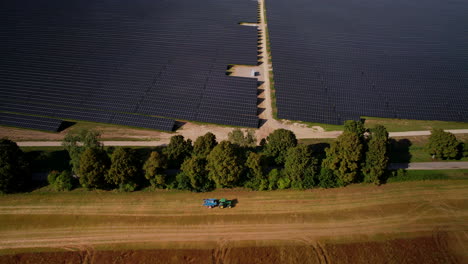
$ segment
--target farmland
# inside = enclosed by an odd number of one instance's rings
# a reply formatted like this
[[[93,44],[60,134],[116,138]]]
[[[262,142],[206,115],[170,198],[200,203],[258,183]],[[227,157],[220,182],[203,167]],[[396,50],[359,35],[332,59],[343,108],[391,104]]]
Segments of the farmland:
[[[225,263],[265,262],[274,263],[362,263],[366,262],[415,263],[461,263],[467,260],[468,201],[467,197],[468,179],[442,181],[426,181],[388,184],[383,186],[357,185],[330,190],[254,192],[241,189],[219,190],[208,194],[171,191],[144,191],[132,193],[75,190],[67,193],[55,193],[43,188],[32,193],[2,196],[0,200],[0,250],[3,263],[12,263],[18,259],[41,263],[65,259],[95,263],[119,260],[148,262],[154,257],[166,262],[179,263],[184,262]],[[207,209],[201,207],[201,200],[209,197],[237,199],[238,203],[231,209]]]

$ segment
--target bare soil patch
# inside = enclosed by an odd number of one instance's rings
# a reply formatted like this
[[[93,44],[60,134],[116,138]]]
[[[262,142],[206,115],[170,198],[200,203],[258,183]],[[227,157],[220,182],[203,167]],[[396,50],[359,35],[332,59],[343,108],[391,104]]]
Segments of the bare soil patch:
[[[245,247],[232,247],[221,245],[214,248],[202,249],[163,249],[141,250],[112,250],[105,251],[91,250],[60,252],[23,253],[5,255],[0,258],[0,263],[10,264],[17,263],[32,263],[36,264],[49,263],[214,263],[301,263],[416,263],[464,263],[465,259],[448,247],[450,236],[446,233],[437,233],[432,236],[426,236],[414,238],[366,242],[330,244],[312,243],[301,245],[288,245]]]

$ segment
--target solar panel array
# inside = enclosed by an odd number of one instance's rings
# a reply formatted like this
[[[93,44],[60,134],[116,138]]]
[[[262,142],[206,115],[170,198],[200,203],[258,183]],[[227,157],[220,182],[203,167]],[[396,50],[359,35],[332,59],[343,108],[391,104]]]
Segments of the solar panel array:
[[[11,113],[0,112],[0,125],[3,125],[15,127],[24,128],[54,132],[58,132],[62,124],[62,120],[48,118],[33,116],[28,116]]]
[[[258,127],[256,92],[257,88],[256,80],[226,76],[227,64],[257,64],[257,28],[237,25],[243,21],[257,21],[257,3],[249,0],[205,0],[201,1],[185,0],[170,1],[162,0],[72,0],[68,1],[48,0],[44,1],[18,0],[0,2],[0,84],[1,102],[22,105],[14,110],[23,113],[42,114],[53,117],[121,124],[165,130],[173,127],[173,119],[190,120],[239,126]]]
[[[349,119],[358,119],[362,116],[431,120],[461,121],[468,122],[468,1],[421,0],[411,1],[401,0],[385,1],[365,0],[359,1],[337,0],[333,1],[323,0],[310,1],[306,0],[266,0],[278,113],[279,118],[337,124]]]
[[[53,117],[61,117],[65,119],[106,123],[153,129],[156,129],[166,131],[172,131],[175,124],[175,120],[169,119],[123,113],[110,112],[93,109],[88,109],[76,108],[67,106],[38,104],[34,103],[16,102],[0,102],[0,111],[4,111]]]

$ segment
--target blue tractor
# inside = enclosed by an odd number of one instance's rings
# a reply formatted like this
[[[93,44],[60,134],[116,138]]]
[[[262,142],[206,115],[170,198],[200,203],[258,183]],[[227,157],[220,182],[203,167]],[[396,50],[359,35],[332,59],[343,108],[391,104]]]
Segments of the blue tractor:
[[[218,206],[219,202],[218,199],[211,198],[207,199],[204,199],[203,207],[204,206],[208,208],[213,208],[217,206]]]

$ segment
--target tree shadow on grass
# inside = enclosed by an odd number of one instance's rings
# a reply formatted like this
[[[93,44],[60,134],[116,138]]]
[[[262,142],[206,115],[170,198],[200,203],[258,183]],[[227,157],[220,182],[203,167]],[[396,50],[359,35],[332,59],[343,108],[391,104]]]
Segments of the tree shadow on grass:
[[[64,121],[63,120],[57,132],[60,132],[76,124],[76,122]]]
[[[392,138],[390,140],[390,157],[389,162],[392,163],[409,163],[411,160],[412,156],[410,152],[410,147],[412,146],[412,142],[410,140],[406,139],[401,139],[397,140]]]
[[[315,144],[312,144],[309,146],[312,151],[313,152],[315,157],[319,160],[319,164],[321,164],[322,160],[326,157],[326,154],[325,149],[330,147],[330,144],[328,143],[319,143]]]

